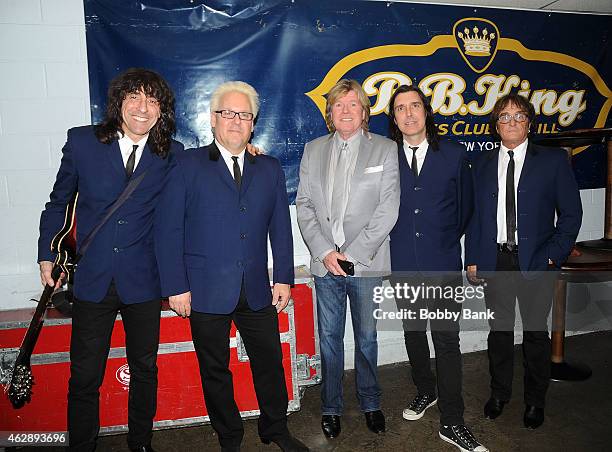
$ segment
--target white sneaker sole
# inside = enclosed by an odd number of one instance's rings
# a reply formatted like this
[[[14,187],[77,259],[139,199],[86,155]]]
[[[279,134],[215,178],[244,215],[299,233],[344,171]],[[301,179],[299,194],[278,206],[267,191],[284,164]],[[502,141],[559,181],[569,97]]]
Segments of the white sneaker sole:
[[[460,446],[455,442],[449,438],[446,437],[439,432],[439,437],[444,441],[448,443],[453,445],[463,452],[472,452],[471,450],[465,449]],[[477,452],[489,452],[489,449],[488,449],[482,445],[478,447],[482,448]]]
[[[433,406],[437,404],[437,399],[434,400],[434,401],[429,404],[422,410],[420,414],[412,414],[408,409],[404,409],[402,415],[404,419],[411,421],[418,420],[422,418],[427,410],[428,409]]]

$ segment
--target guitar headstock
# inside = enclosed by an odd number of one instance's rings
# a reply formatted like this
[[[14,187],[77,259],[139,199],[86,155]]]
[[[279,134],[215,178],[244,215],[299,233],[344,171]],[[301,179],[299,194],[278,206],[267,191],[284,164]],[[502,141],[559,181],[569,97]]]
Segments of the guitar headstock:
[[[14,408],[20,408],[30,401],[32,392],[32,387],[34,383],[32,373],[30,366],[22,364],[18,364],[14,369],[11,380],[8,386],[8,396]]]

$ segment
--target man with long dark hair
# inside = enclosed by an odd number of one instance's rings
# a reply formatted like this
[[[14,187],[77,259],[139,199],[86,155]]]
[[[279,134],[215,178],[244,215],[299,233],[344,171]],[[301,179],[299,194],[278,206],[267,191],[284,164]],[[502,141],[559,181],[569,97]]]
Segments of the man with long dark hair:
[[[161,289],[156,262],[165,256],[156,256],[153,244],[153,219],[158,196],[164,187],[168,172],[174,164],[174,152],[182,150],[182,145],[171,138],[175,130],[174,96],[166,81],[156,73],[145,69],[128,69],[110,83],[105,118],[100,125],[71,128],[68,132],[62,159],[50,199],[41,215],[38,254],[42,284],[59,285],[51,276],[53,256],[49,245],[55,233],[61,229],[67,204],[78,190],[76,214],[78,226],[77,247],[96,226],[132,179],[146,174],[132,194],[99,230],[79,264],[75,277],[70,356],[71,362],[68,401],[69,450],[94,451],[99,430],[99,389],[103,379],[116,313],[121,312],[126,339],[126,351],[130,374],[130,390],[128,406],[128,445],[132,451],[151,451],[152,422],[156,411],[157,371],[156,361],[159,338]]]
[[[462,285],[461,238],[466,228],[473,209],[473,184],[465,149],[460,145],[439,139],[431,105],[421,90],[414,86],[402,85],[394,92],[389,105],[389,135],[398,144],[401,194],[398,220],[390,235],[392,285],[419,286],[431,288],[455,289]],[[406,420],[415,421],[422,417],[427,409],[438,403],[440,414],[439,437],[464,451],[487,452],[486,448],[478,442],[464,422],[464,404],[462,394],[462,362],[459,344],[459,323],[455,320],[431,320],[430,324],[436,359],[437,380],[430,368],[430,352],[426,334],[427,320],[419,314],[424,311],[461,313],[461,305],[454,300],[420,295],[416,300],[396,299],[398,309],[407,310],[419,315],[403,320],[405,344],[417,393],[402,415]]]

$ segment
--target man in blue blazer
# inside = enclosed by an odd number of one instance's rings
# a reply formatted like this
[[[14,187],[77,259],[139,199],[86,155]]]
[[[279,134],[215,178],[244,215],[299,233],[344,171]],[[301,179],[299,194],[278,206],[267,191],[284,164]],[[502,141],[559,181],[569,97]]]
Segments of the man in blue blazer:
[[[401,85],[395,92],[390,101],[389,129],[391,138],[398,143],[401,195],[398,220],[390,234],[392,285],[450,289],[454,292],[462,286],[462,265],[460,240],[466,230],[473,208],[473,181],[465,150],[462,146],[448,141],[440,141],[429,101],[420,89],[414,86]],[[401,298],[402,289],[396,292],[396,302],[399,309],[410,311],[415,317],[403,319],[405,345],[411,366],[412,377],[418,393],[403,413],[405,420],[416,421],[422,417],[427,409],[437,403],[440,411],[439,437],[465,451],[486,452],[486,448],[478,442],[465,424],[463,416],[464,406],[462,395],[462,362],[459,344],[459,325],[457,320],[449,319],[430,320],[430,325],[436,358],[437,382],[430,368],[430,352],[426,334],[427,320],[421,312],[458,314],[462,306],[453,299],[421,295],[414,299]]]
[[[147,173],[134,192],[98,232],[79,264],[75,275],[70,356],[71,362],[68,401],[68,425],[70,450],[94,450],[99,428],[99,388],[102,383],[111,335],[117,313],[121,312],[126,338],[126,353],[131,375],[128,411],[128,444],[132,451],[150,451],[152,424],[156,410],[157,378],[156,362],[159,337],[161,291],[156,261],[165,257],[155,255],[153,244],[153,219],[158,197],[163,188],[176,151],[182,150],[182,145],[171,139],[175,130],[173,93],[165,81],[156,73],[143,69],[130,69],[115,78],[109,86],[106,116],[100,125],[69,129],[60,166],[50,199],[41,215],[38,257],[43,284],[60,285],[50,277],[54,257],[50,247],[53,237],[62,227],[67,205],[77,191],[77,247],[99,222],[133,177]]]
[[[290,299],[290,286],[294,283],[292,234],[284,173],[277,159],[263,155],[256,157],[244,151],[253,131],[259,105],[259,98],[254,88],[242,81],[225,82],[217,87],[211,98],[211,122],[215,140],[210,145],[186,153],[178,159],[171,182],[160,203],[159,232],[164,239],[156,243],[164,259],[159,261],[163,293],[169,296],[170,305],[180,316],[189,317],[194,345],[199,363],[205,400],[212,426],[218,434],[222,451],[239,450],[244,431],[239,411],[234,400],[232,374],[229,369],[229,334],[232,320],[243,338],[250,361],[260,411],[259,434],[264,443],[274,442],[285,451],[307,451],[307,447],[289,434],[286,417],[288,398],[282,362],[277,313],[284,309]],[[273,257],[273,289],[271,293],[268,273],[267,244],[269,236]]]
[[[523,420],[525,427],[535,429],[543,423],[545,398],[550,376],[550,339],[548,334],[547,319],[552,303],[554,273],[546,271],[562,265],[570,253],[581,225],[582,211],[579,191],[566,152],[560,149],[543,148],[529,141],[528,135],[535,116],[534,108],[525,98],[517,94],[508,94],[497,101],[491,113],[490,125],[502,142],[499,151],[481,153],[474,161],[476,211],[466,237],[466,263],[470,280],[479,283],[478,271],[486,275],[485,299],[487,307],[494,314],[488,339],[488,352],[491,377],[491,396],[484,408],[484,415],[492,420],[498,417],[511,396],[513,373],[513,359],[515,308],[517,299],[523,324],[524,395],[525,409]]]

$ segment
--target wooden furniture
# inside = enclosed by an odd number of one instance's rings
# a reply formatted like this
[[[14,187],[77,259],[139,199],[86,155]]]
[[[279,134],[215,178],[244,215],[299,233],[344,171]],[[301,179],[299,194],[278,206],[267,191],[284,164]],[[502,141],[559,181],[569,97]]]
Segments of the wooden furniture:
[[[570,157],[572,149],[577,147],[601,143],[607,143],[607,173],[605,202],[604,235],[601,239],[578,242],[568,260],[562,265],[560,274],[555,286],[552,317],[552,332],[551,379],[558,381],[577,381],[589,378],[592,372],[588,366],[578,363],[570,363],[565,360],[564,346],[567,294],[567,282],[584,283],[612,281],[612,128],[605,129],[582,129],[564,132],[534,139],[536,143],[547,146],[563,147],[567,150]]]

